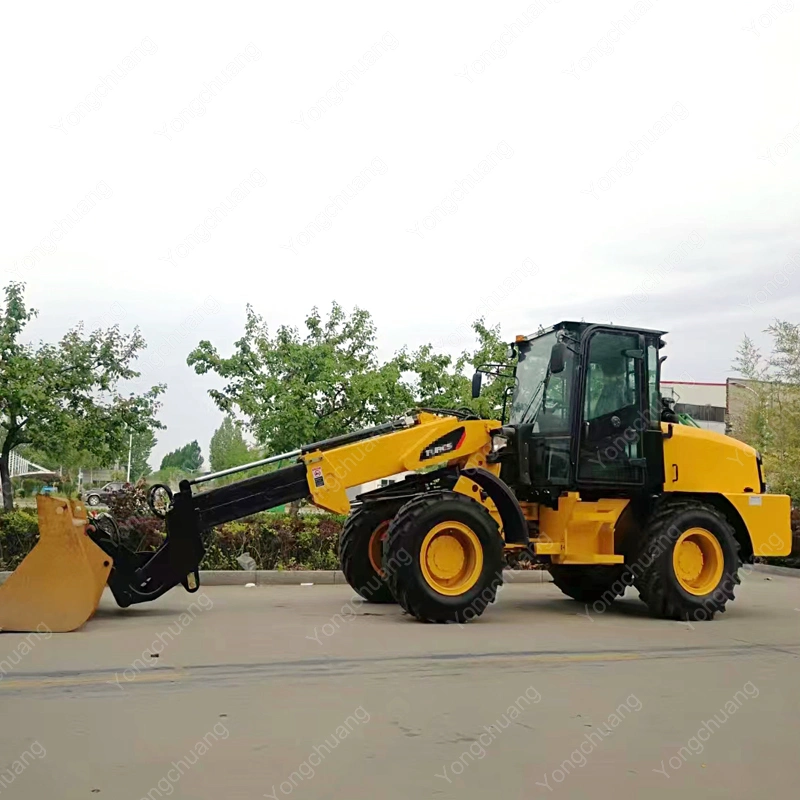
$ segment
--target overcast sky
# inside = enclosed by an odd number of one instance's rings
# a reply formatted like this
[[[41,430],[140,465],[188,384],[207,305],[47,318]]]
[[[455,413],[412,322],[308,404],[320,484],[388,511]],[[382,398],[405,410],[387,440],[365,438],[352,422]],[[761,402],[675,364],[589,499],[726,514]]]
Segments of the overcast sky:
[[[30,336],[52,340],[81,318],[89,325],[139,326],[148,343],[140,386],[167,382],[155,468],[165,452],[197,437],[207,458],[209,437],[222,418],[206,394],[214,379],[195,375],[184,359],[200,339],[209,339],[225,354],[243,329],[245,303],[252,303],[272,324],[300,324],[312,305],[364,306],[376,318],[382,355],[431,341],[456,351],[469,344],[464,322],[481,312],[509,338],[568,317],[669,329],[666,378],[723,381],[744,332],[764,343],[762,331],[775,316],[797,321],[800,266],[798,167],[800,160],[800,12],[790,0],[691,2],[684,0],[536,0],[492,3],[264,3],[4,4],[0,42],[4,103],[0,277],[25,279],[30,303],[41,311]]]

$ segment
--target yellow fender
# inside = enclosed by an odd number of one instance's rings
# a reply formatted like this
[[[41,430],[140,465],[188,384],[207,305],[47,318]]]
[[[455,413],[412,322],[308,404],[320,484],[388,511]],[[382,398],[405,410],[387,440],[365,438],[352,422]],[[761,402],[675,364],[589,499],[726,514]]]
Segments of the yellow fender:
[[[40,495],[37,499],[39,540],[15,571],[0,588],[0,630],[22,632],[47,630],[57,632],[73,631],[81,626],[95,613],[112,567],[112,559],[86,535],[87,515],[83,503]]]

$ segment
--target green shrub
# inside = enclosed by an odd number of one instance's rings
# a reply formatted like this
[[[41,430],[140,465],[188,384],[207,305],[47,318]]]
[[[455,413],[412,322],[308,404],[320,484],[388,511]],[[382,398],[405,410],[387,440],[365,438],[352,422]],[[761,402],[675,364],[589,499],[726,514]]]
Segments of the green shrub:
[[[284,513],[265,512],[245,519],[223,524],[204,536],[206,554],[201,565],[202,569],[241,569],[236,558],[247,551],[255,561],[258,569],[338,569],[338,538],[345,517],[327,514],[292,517]],[[36,511],[32,509],[0,513],[0,570],[14,570],[36,543],[38,532]],[[153,552],[164,542],[164,521],[135,509],[140,513],[116,519],[121,535],[130,549]],[[131,502],[127,508],[135,508],[139,503]]]
[[[36,543],[38,536],[38,524],[36,512],[32,510],[15,510],[11,511],[0,511],[0,570],[9,571],[15,569]]]
[[[206,569],[240,569],[235,558],[247,551],[255,561],[258,569],[338,569],[338,538],[344,518],[336,515],[301,515],[294,517],[279,512],[263,512],[246,519],[224,524],[217,527],[207,539],[207,552],[201,566]]]
[[[135,484],[125,484],[121,489],[114,492],[107,501],[109,510],[113,517],[121,524],[132,517],[143,517],[152,516],[147,501],[148,487],[143,480]]]

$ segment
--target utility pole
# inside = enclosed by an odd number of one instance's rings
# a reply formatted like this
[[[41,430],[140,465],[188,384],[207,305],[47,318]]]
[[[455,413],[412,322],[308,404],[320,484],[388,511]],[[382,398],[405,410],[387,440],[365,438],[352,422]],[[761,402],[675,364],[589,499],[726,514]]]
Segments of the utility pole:
[[[129,449],[127,467],[127,482],[130,483],[131,468],[132,446],[132,440],[133,436],[131,432],[129,440]]]

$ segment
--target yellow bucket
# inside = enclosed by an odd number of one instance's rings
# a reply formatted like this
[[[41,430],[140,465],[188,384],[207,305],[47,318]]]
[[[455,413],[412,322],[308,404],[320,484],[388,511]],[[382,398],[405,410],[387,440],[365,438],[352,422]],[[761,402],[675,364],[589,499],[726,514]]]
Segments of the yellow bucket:
[[[55,632],[72,631],[82,626],[95,612],[113,564],[111,558],[86,535],[87,515],[84,503],[40,495],[37,499],[39,540],[15,571],[0,588],[0,630],[22,632],[46,629]]]

